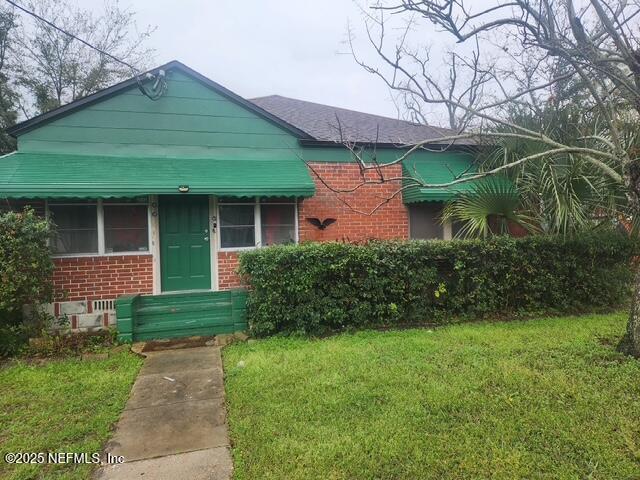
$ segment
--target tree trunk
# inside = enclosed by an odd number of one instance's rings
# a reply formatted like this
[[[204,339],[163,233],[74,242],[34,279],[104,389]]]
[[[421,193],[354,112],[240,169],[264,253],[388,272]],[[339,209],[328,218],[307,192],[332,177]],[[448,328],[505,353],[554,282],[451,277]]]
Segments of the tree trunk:
[[[634,290],[627,328],[627,332],[620,343],[619,350],[640,359],[640,268],[635,275]]]
[[[636,270],[635,272],[633,294],[626,333],[618,346],[618,350],[629,355],[640,358],[640,269],[633,258],[633,265]],[[634,217],[640,214],[640,170],[639,165],[635,162],[628,162],[624,167],[623,172],[625,185],[628,189],[627,193],[630,209]]]

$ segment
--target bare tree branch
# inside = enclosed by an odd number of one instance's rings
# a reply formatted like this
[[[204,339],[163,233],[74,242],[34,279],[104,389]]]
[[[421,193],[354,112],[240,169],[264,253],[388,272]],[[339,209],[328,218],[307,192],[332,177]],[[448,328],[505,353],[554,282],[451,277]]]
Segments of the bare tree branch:
[[[385,167],[402,164],[409,169],[411,156],[433,144],[459,145],[460,140],[472,140],[489,150],[505,145],[503,164],[468,172],[448,182],[435,183],[419,177],[384,179],[427,188],[447,188],[540,163],[544,176],[558,189],[561,181],[554,161],[571,158],[596,169],[601,179],[613,182],[626,194],[628,211],[635,221],[640,215],[640,138],[637,127],[640,117],[640,2],[633,0],[496,0],[490,4],[471,0],[380,0],[367,12],[365,27],[368,42],[378,60],[373,64],[363,61],[350,34],[351,51],[356,62],[404,98],[404,104],[410,117],[428,123],[433,109],[443,108],[452,131],[441,137],[409,145],[392,161],[374,166],[367,164],[362,151],[351,151],[363,175],[362,185],[367,185],[366,173],[370,170],[383,171]],[[412,46],[413,32],[420,24],[457,42],[456,48],[447,54],[448,76],[436,75],[442,68],[430,54],[434,44],[425,46],[424,35],[416,40],[423,48]],[[556,125],[546,123],[544,113],[551,106],[557,110],[572,105],[580,105],[579,115],[568,119],[572,134],[554,136]],[[640,356],[640,275],[636,283],[636,303],[631,312],[627,337],[634,355]],[[411,19],[399,40],[389,38],[388,31],[405,18]],[[535,111],[540,118],[528,123],[519,122],[513,111]],[[461,53],[468,42],[474,48],[470,59]],[[533,151],[518,151],[517,144],[534,145]],[[583,179],[594,188],[592,180]]]

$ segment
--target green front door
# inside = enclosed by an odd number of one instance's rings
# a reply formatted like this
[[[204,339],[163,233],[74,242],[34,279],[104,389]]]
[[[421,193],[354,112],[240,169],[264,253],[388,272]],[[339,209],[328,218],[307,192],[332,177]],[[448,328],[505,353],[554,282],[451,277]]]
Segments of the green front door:
[[[162,291],[199,290],[211,289],[210,241],[208,197],[185,195],[183,196],[160,196],[159,201],[161,284]]]

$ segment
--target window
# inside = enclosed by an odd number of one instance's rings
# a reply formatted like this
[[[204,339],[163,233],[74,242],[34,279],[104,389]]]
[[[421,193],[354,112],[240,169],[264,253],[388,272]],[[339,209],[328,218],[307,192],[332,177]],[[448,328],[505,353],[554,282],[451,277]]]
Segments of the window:
[[[149,247],[148,218],[146,197],[135,199],[99,200],[91,202],[47,202],[49,216],[56,225],[56,233],[50,242],[52,253],[60,255],[74,255],[148,252]]]
[[[427,202],[423,203],[409,204],[410,239],[444,239],[444,228],[440,221],[440,217],[442,209],[442,204],[437,202]]]
[[[98,253],[97,207],[97,204],[49,204],[49,214],[56,226],[56,233],[52,239],[51,246],[53,253],[61,254],[92,253]]]
[[[148,228],[147,205],[105,204],[103,206],[104,224],[105,252],[108,253],[141,251],[148,251]]]
[[[295,243],[297,238],[296,204],[288,199],[272,199],[259,202],[241,202],[225,199],[221,199],[219,207],[219,218],[220,248],[225,249],[252,248],[258,246],[265,246],[286,243]]]
[[[464,225],[464,223],[459,221],[453,221],[451,225],[452,234],[452,238],[456,239],[460,238],[459,235]]]
[[[220,206],[219,210],[220,214],[220,240],[221,248],[233,248],[252,247],[256,245],[255,236],[255,206],[252,204],[227,204]]]
[[[295,243],[295,205],[269,204],[261,204],[261,235],[262,245],[266,246],[270,245],[288,243]]]
[[[0,202],[0,213],[11,212],[23,212],[25,208],[29,207],[29,208],[33,209],[36,214],[43,217],[45,216],[45,204],[44,200],[33,200],[11,199],[2,199]]]

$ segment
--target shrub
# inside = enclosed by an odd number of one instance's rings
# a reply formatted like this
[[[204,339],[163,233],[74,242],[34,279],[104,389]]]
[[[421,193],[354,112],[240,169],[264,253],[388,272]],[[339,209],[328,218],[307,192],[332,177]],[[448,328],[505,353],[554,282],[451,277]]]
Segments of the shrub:
[[[518,239],[505,236],[482,240],[372,242],[360,245],[339,243],[311,243],[270,247],[243,253],[240,258],[240,273],[251,288],[247,308],[251,333],[260,336],[279,332],[317,334],[348,328],[424,323],[439,324],[456,320],[482,318],[490,315],[519,313],[570,312],[618,305],[628,297],[631,277],[630,261],[637,251],[637,242],[619,234],[590,234],[571,239],[547,236],[534,236]]]
[[[51,231],[47,221],[37,216],[32,209],[28,208],[21,212],[8,212],[0,214],[0,353],[9,354],[14,352],[18,344],[28,336],[22,321],[22,305],[44,303],[52,301],[53,289],[51,278],[53,267],[47,242]]]
[[[113,329],[90,332],[75,332],[49,333],[45,331],[41,337],[31,339],[28,346],[23,349],[25,354],[32,357],[62,357],[66,356],[79,355],[83,353],[93,353],[102,352],[118,344],[117,339],[117,331]]]

